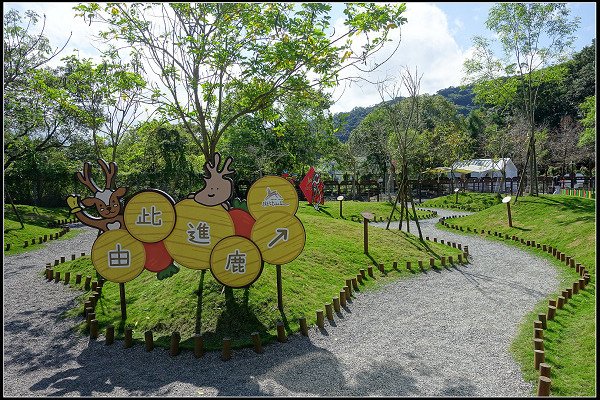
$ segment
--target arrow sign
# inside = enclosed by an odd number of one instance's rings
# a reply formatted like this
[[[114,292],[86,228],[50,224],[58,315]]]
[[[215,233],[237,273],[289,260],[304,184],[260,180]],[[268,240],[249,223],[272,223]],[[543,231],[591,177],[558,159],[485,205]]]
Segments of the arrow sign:
[[[276,235],[268,244],[268,248],[271,248],[281,240],[286,241],[288,240],[288,233],[289,233],[287,228],[276,228]]]

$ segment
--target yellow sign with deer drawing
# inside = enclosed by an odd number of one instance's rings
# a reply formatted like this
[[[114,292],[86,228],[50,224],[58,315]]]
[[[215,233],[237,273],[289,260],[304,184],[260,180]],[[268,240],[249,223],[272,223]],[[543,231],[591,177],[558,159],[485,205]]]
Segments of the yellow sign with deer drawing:
[[[258,180],[252,184],[248,192],[247,201],[249,211],[256,220],[265,215],[275,211],[285,213],[289,215],[294,215],[298,208],[298,195],[293,185],[287,179],[277,176],[266,176]]]

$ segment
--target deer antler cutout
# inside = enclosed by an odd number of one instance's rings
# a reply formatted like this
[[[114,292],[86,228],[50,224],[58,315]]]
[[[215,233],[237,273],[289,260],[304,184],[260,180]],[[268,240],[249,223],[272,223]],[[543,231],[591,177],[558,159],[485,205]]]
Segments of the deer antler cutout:
[[[98,163],[101,167],[103,171],[106,178],[105,189],[110,189],[113,183],[115,176],[117,172],[117,166],[115,162],[111,162],[107,164],[103,159],[97,159]]]
[[[94,181],[91,175],[91,165],[88,161],[84,163],[83,171],[78,171],[76,174],[77,179],[92,191],[94,194],[100,191],[98,187]]]

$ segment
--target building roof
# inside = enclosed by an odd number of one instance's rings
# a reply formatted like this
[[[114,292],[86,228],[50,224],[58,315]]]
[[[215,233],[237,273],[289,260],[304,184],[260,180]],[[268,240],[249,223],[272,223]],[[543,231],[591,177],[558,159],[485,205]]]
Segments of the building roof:
[[[462,170],[470,172],[500,171],[510,164],[514,165],[510,159],[511,158],[500,158],[495,161],[492,159],[479,159],[463,160],[452,163],[452,169],[458,172],[457,170]]]

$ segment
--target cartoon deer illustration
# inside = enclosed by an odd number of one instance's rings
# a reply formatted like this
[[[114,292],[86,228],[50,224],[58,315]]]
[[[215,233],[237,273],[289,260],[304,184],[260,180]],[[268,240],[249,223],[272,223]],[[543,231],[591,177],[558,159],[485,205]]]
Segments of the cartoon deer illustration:
[[[223,167],[220,171],[218,169],[221,158],[220,153],[215,153],[213,162],[208,161],[204,164],[205,176],[204,175],[205,186],[202,190],[190,195],[197,202],[203,205],[210,206],[222,205],[228,211],[230,206],[228,201],[233,193],[233,182],[230,178],[225,176],[235,173],[235,169],[229,169],[230,165],[233,160],[229,156],[225,161]]]
[[[101,190],[92,179],[91,172],[91,164],[85,161],[83,170],[76,173],[76,178],[94,193],[94,197],[88,197],[81,200],[79,195],[71,195],[67,197],[67,202],[73,214],[85,225],[99,229],[101,233],[111,230],[124,228],[121,199],[128,190],[124,187],[120,187],[115,190],[111,189],[117,170],[117,165],[113,161],[108,164],[102,159],[96,160],[104,172],[105,178],[105,188]],[[101,218],[94,217],[83,211],[82,204],[83,208],[95,206]]]

